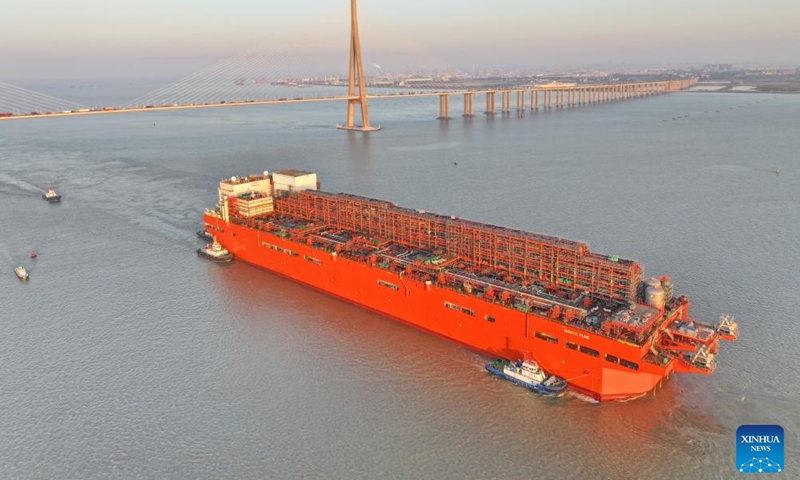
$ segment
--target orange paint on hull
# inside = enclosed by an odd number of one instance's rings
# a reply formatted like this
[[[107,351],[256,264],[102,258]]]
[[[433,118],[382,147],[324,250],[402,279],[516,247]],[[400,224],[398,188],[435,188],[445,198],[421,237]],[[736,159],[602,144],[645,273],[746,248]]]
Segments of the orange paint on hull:
[[[607,338],[535,314],[523,312],[448,288],[430,284],[373,266],[355,261],[262,231],[231,223],[227,224],[220,219],[205,215],[206,228],[214,233],[218,241],[238,259],[462,344],[485,353],[510,360],[533,358],[548,372],[566,379],[571,387],[602,401],[635,397],[650,391],[672,372],[675,362],[659,365],[643,360],[648,348]],[[607,361],[606,355],[632,362],[629,367]]]

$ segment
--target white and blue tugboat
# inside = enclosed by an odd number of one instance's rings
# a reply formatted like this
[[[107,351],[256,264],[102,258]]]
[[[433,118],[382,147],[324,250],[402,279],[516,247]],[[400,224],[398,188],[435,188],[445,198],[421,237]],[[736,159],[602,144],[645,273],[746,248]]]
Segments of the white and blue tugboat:
[[[486,369],[490,372],[518,384],[526,387],[538,393],[550,396],[560,396],[564,394],[567,387],[567,383],[564,379],[548,374],[542,370],[536,362],[530,360],[513,362],[501,359],[498,359],[487,365]]]
[[[225,263],[233,260],[233,255],[229,251],[222,247],[220,243],[214,238],[212,243],[205,246],[206,247],[197,249],[198,254],[214,262]]]

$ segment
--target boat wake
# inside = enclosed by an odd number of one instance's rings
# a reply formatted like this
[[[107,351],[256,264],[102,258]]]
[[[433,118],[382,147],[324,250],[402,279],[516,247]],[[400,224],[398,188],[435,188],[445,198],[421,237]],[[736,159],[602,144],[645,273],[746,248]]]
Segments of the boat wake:
[[[584,394],[570,390],[568,390],[567,395],[582,401],[593,404],[599,404],[600,402],[594,398]]]
[[[18,190],[33,193],[42,194],[46,191],[38,187],[25,181],[0,172],[0,185],[7,185],[13,187]]]
[[[648,392],[644,392],[636,396],[631,397],[618,400],[616,401],[619,403],[623,403],[635,400],[640,398],[646,396]]]

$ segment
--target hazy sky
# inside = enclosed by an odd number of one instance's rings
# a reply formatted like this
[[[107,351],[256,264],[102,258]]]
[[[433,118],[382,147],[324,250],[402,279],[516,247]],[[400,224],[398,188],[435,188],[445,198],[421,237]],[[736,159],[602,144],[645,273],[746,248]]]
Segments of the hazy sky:
[[[458,67],[522,66],[527,67],[564,66],[583,64],[622,64],[754,63],[800,66],[800,0],[667,0],[549,0],[360,0],[362,40],[369,62],[389,62],[394,57],[420,58],[419,63]],[[38,1],[0,0],[3,23],[0,29],[0,81],[44,77],[54,78],[177,77],[254,48],[261,51],[280,50],[289,44],[314,56],[298,55],[297,63],[340,65],[346,68],[349,0],[148,0],[128,1],[108,0]]]

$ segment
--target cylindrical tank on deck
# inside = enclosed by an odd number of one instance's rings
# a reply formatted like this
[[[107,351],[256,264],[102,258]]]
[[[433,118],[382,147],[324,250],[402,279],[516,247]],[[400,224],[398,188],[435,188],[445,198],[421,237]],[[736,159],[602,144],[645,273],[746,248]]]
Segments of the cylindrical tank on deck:
[[[663,310],[665,306],[665,293],[663,288],[659,285],[653,285],[647,287],[645,291],[645,300],[646,304],[654,308],[658,309]]]
[[[661,280],[655,277],[650,277],[644,281],[645,285],[645,288],[660,286],[661,286]]]
[[[660,280],[653,277],[644,279],[639,286],[638,293],[643,302],[647,305],[647,289],[651,287],[660,286]]]

